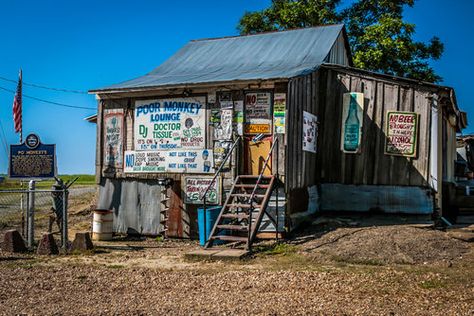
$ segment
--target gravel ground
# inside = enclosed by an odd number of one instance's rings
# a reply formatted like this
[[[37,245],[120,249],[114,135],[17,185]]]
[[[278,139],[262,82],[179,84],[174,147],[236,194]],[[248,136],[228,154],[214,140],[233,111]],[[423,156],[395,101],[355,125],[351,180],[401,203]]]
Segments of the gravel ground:
[[[156,315],[165,313],[171,315],[418,315],[474,315],[474,244],[450,238],[446,233],[407,225],[367,226],[360,220],[358,225],[324,224],[313,225],[297,236],[282,244],[276,245],[271,241],[259,243],[253,256],[242,262],[200,262],[184,260],[184,254],[199,248],[196,242],[152,239],[130,240],[118,238],[114,241],[97,243],[95,252],[90,254],[44,257],[28,254],[14,255],[0,251],[0,315]],[[71,231],[90,229],[90,201],[93,196],[71,202]]]
[[[405,265],[375,265],[325,261],[321,262],[300,253],[305,251],[300,247],[284,246],[285,251],[265,251],[244,262],[188,262],[183,259],[183,253],[198,248],[195,242],[160,241],[150,240],[144,241],[120,241],[103,244],[95,255],[44,257],[25,255],[14,256],[0,252],[0,314],[5,315],[155,315],[165,313],[173,315],[234,315],[241,314],[276,315],[315,315],[474,315],[474,258],[472,245],[463,258],[447,266],[437,264]]]

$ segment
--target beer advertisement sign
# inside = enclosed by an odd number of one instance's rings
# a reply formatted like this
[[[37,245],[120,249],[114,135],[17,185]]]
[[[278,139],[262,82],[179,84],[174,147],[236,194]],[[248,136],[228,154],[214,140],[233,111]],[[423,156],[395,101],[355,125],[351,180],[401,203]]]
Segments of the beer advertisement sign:
[[[409,157],[416,157],[417,139],[417,135],[419,116],[417,113],[411,112],[390,111],[387,113],[386,130],[385,154]]]
[[[343,97],[342,120],[341,143],[341,150],[345,153],[359,153],[360,149],[363,123],[364,97],[363,93],[358,93],[352,92],[350,93],[344,93]]]
[[[136,101],[135,106],[134,136],[135,144],[135,149],[139,151],[154,150],[202,149],[205,147],[206,112],[205,101],[205,97],[190,97],[186,98],[177,98],[165,99],[143,100]]]

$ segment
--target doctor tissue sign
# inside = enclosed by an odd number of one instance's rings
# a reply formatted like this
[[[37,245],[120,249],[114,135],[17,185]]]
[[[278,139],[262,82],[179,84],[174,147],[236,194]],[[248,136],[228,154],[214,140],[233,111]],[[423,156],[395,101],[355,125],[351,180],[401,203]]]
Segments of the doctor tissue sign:
[[[206,114],[205,97],[192,97],[188,98],[175,98],[165,99],[143,100],[136,101],[135,108],[135,126],[134,130],[135,150],[140,151],[157,150],[198,149],[204,149],[205,143]]]

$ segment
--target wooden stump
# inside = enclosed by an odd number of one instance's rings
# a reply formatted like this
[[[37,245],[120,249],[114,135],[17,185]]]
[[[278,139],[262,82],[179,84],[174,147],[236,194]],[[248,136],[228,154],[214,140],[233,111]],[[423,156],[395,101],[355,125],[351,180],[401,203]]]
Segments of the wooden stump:
[[[79,232],[81,233],[76,233],[75,238],[73,242],[71,247],[71,251],[84,251],[91,250],[94,248],[89,232]]]
[[[26,252],[27,250],[25,243],[20,233],[16,230],[7,230],[4,235],[4,239],[2,247],[3,250],[7,252],[11,252],[15,253],[22,252]]]
[[[42,237],[37,249],[37,254],[40,255],[54,255],[59,254],[59,250],[56,243],[52,233],[45,233]]]

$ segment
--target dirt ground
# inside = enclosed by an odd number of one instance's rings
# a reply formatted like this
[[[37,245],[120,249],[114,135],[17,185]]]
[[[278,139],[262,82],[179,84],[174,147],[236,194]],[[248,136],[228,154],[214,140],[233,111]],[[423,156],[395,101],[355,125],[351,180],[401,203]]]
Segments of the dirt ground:
[[[31,254],[10,254],[0,251],[0,315],[155,315],[165,313],[171,315],[234,315],[238,314],[277,315],[474,315],[474,244],[453,238],[449,233],[434,230],[427,226],[400,223],[396,225],[379,225],[359,219],[318,220],[297,235],[282,243],[276,244],[272,241],[260,242],[255,248],[255,253],[245,260],[236,262],[201,262],[185,260],[184,253],[200,248],[195,241],[148,239],[135,240],[120,239],[110,242],[96,243],[95,253],[42,257]],[[90,221],[86,203],[78,203],[71,218],[73,230],[87,229]],[[465,231],[472,232],[474,227],[466,227]]]

